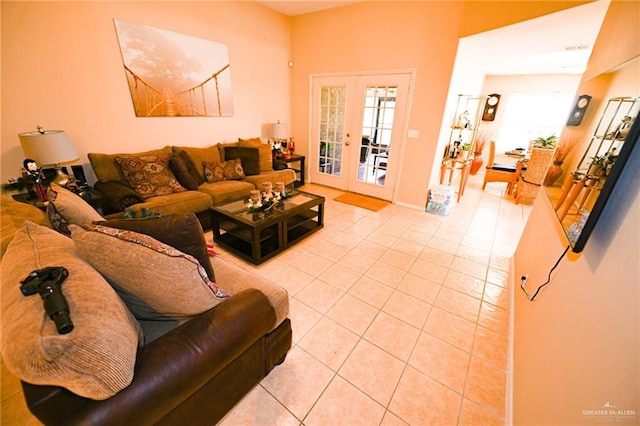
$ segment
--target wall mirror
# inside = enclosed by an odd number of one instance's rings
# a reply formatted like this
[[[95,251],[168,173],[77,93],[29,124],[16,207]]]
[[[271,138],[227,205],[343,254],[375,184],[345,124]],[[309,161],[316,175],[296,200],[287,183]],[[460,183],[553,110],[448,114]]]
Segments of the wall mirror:
[[[607,88],[602,91],[602,97],[596,104],[589,120],[582,123],[583,129],[566,128],[561,135],[559,149],[563,144],[576,146],[563,166],[564,174],[560,183],[545,182],[545,189],[575,253],[582,251],[591,232],[595,226],[630,154],[637,142],[640,132],[640,121],[637,117],[640,111],[640,100],[636,83],[626,86],[632,96],[616,96],[620,88]],[[625,73],[625,67],[631,67],[626,71],[638,69],[638,59],[619,69],[615,73]],[[622,76],[634,75],[634,72],[628,72]],[[624,78],[621,87],[625,87]],[[611,80],[611,75],[606,78]]]

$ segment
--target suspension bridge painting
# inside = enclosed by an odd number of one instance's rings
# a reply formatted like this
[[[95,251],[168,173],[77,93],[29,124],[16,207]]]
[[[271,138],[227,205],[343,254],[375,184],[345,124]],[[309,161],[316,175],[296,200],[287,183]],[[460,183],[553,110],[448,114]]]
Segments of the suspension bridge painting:
[[[166,117],[233,116],[233,111],[229,58],[227,45],[122,20],[114,19],[125,71],[136,116],[141,117]]]

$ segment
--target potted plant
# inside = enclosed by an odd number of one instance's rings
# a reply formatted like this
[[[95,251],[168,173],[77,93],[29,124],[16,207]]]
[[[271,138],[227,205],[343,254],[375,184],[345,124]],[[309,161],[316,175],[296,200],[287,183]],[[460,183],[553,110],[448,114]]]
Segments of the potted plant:
[[[546,186],[552,186],[555,181],[561,176],[563,172],[561,167],[569,153],[570,153],[580,138],[575,137],[565,139],[559,143],[554,157],[553,164],[549,168],[544,184]]]
[[[461,156],[461,158],[465,160],[468,159],[471,147],[471,144],[467,142],[463,144],[462,143],[461,152],[460,150]]]
[[[533,140],[534,147],[548,148],[552,148],[551,149],[556,147],[557,139],[557,135],[553,134],[545,138],[541,136]]]
[[[476,175],[478,171],[483,163],[482,153],[485,145],[489,139],[490,141],[490,136],[483,132],[479,132],[475,139],[474,152],[474,156],[471,164],[470,171],[470,175]]]
[[[602,156],[597,155],[593,157],[590,157],[591,159],[590,165],[586,175],[591,175],[596,176],[601,175],[606,165],[606,158],[603,154]]]

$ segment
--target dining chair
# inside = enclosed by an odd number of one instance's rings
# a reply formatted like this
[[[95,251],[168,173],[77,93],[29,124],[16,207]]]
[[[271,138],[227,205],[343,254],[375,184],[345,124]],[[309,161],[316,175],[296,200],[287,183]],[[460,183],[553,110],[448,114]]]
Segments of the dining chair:
[[[553,159],[556,149],[534,147],[531,153],[531,157],[527,164],[527,169],[519,174],[516,184],[515,193],[516,205],[524,198],[535,198],[540,188],[543,184],[550,165]]]
[[[513,187],[517,178],[516,172],[519,167],[515,164],[511,165],[505,164],[499,164],[494,162],[495,158],[495,141],[490,141],[490,146],[489,156],[485,172],[484,180],[482,188],[484,190],[488,182],[507,182],[507,193],[511,194]]]

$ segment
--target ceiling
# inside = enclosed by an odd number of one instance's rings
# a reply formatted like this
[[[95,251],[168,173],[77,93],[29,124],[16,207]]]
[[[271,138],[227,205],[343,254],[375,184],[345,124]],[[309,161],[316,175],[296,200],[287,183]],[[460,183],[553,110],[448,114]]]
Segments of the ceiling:
[[[591,3],[498,29],[467,37],[461,40],[459,54],[469,55],[477,66],[487,75],[544,74],[556,74],[560,73],[579,74],[583,72],[608,7],[610,0],[599,0]],[[357,1],[258,1],[264,5],[289,16],[293,16],[346,5]]]

